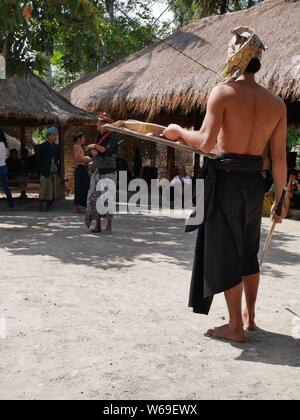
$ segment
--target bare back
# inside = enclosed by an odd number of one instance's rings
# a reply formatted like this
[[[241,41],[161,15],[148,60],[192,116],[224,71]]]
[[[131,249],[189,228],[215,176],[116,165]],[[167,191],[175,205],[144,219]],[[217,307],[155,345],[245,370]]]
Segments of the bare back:
[[[278,124],[282,115],[282,100],[267,90],[255,83],[249,83],[242,80],[241,80],[219,87],[223,100],[224,108],[222,124],[217,138],[218,148],[219,152],[228,152],[241,154],[262,155],[265,148]]]

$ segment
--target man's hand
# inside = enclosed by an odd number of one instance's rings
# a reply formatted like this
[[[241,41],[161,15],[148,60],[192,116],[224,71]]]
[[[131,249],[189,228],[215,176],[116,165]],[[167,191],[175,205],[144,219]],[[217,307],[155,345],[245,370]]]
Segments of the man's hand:
[[[88,156],[85,156],[84,158],[84,162],[85,164],[89,164],[90,163],[92,159]]]
[[[165,130],[164,129],[163,136],[169,140],[174,141],[178,140],[181,137],[183,129],[178,125],[174,124],[170,124]]]
[[[284,218],[285,219],[287,216],[286,207],[284,203],[280,217],[276,214],[276,210],[278,206],[278,202],[275,202],[272,207],[271,210],[271,215],[272,221],[275,221],[276,223],[281,224]]]
[[[87,151],[90,151],[95,148],[93,147],[96,145],[93,144],[91,144],[85,147],[86,152]]]

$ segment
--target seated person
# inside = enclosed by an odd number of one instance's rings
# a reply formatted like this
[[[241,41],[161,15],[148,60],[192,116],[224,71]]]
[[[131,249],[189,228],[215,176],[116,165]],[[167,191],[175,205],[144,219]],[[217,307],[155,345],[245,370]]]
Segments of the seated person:
[[[22,175],[27,176],[28,174],[28,160],[29,156],[28,149],[23,149],[21,152],[21,160],[20,158],[21,164],[21,171]]]
[[[27,163],[28,151],[29,150],[25,149],[21,152],[22,156],[21,160],[18,157],[18,151],[15,149],[11,149],[9,157],[7,160],[8,175],[8,179],[17,183],[17,186],[20,187],[21,193],[20,198],[24,199],[28,197],[26,195],[27,179],[27,169],[26,167]]]
[[[292,204],[293,208],[300,209],[300,180],[299,171],[296,171],[292,185]]]
[[[186,170],[184,165],[183,165],[179,167],[179,173],[172,179],[171,184],[173,186],[176,184],[182,183],[183,185],[187,184],[188,185],[192,183],[192,179],[191,177],[187,175]]]
[[[27,173],[29,178],[33,180],[41,178],[40,177],[38,166],[38,145],[35,145],[34,148],[34,154],[30,155],[27,159],[26,166]]]
[[[187,175],[186,170],[184,165],[183,165],[179,167],[178,175],[177,175],[172,179],[170,184],[171,186],[171,203],[172,205],[172,201],[174,205],[174,187],[179,184],[183,185],[182,186],[182,208],[184,208],[184,190],[185,186],[190,185],[192,185],[192,179],[191,177]],[[173,205],[172,206],[173,209]]]
[[[18,157],[18,151],[15,149],[11,149],[9,152],[9,156],[6,162],[8,171],[8,179],[11,180],[16,180],[21,176],[22,172],[22,165],[21,161]]]

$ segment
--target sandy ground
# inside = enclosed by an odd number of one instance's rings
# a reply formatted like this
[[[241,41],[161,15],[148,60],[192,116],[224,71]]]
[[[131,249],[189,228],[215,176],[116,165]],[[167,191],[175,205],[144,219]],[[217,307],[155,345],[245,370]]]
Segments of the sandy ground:
[[[234,345],[213,341],[203,336],[208,327],[224,323],[225,308],[223,296],[216,297],[210,317],[195,315],[187,308],[187,304],[195,235],[183,233],[184,220],[146,215],[116,217],[114,237],[100,237],[88,234],[82,223],[82,217],[70,213],[70,202],[52,213],[42,214],[20,208],[14,213],[0,212],[0,399],[7,399],[202,399],[300,399],[300,318],[287,310],[300,315],[300,222],[287,220],[276,232],[268,262],[264,269],[258,311],[259,332],[250,334],[248,343]],[[270,222],[264,219],[263,228],[264,237]]]

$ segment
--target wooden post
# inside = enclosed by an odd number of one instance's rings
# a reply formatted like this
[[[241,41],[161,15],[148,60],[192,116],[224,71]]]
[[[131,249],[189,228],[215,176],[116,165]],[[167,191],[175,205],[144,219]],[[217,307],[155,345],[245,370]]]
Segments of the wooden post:
[[[26,130],[25,126],[21,126],[20,131],[21,150],[21,156],[23,156],[23,152],[25,151],[26,147]]]
[[[167,177],[170,181],[172,179],[174,166],[175,166],[175,149],[171,147],[167,147]]]
[[[197,153],[195,153],[194,156],[194,174],[193,174],[195,178],[197,176],[200,168],[200,155]]]
[[[62,125],[60,125],[58,129],[59,135],[60,156],[60,171],[61,181],[63,193],[63,198],[65,198],[65,161],[64,156],[65,158],[64,143],[64,126]]]
[[[200,155],[197,153],[195,153],[194,156],[194,176],[195,178],[198,174],[200,169]],[[202,124],[203,118],[201,122],[201,120],[198,115],[196,116],[195,117],[194,130],[200,130]]]

